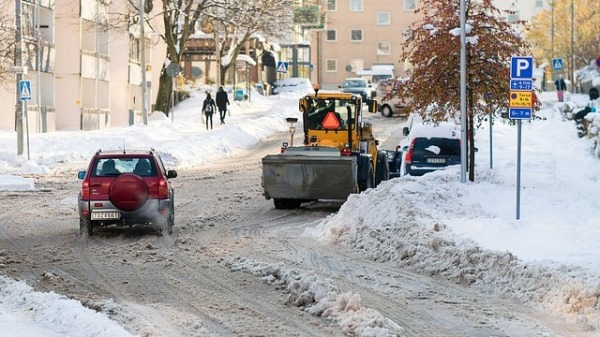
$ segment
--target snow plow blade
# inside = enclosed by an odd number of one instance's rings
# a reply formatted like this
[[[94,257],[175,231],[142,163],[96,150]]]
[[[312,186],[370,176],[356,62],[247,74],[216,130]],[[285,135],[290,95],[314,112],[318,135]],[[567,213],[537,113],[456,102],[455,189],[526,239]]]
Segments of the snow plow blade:
[[[262,180],[264,195],[267,199],[290,199],[306,201],[325,199],[346,199],[350,194],[358,192],[357,181],[357,162],[356,157],[352,156],[345,157],[341,156],[314,156],[292,155],[268,155],[262,158],[263,175]]]

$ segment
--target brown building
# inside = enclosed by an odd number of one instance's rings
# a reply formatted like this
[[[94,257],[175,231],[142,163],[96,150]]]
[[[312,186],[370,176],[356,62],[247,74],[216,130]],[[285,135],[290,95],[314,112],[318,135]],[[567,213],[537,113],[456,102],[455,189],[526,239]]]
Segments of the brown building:
[[[326,23],[324,29],[314,31],[311,38],[313,71],[310,78],[313,83],[319,83],[324,88],[335,88],[349,77],[358,77],[362,74],[367,74],[374,68],[388,68],[392,70],[394,76],[405,76],[405,61],[400,59],[402,44],[405,40],[404,33],[417,18],[414,11],[418,4],[418,0],[322,0],[322,7],[326,12]]]

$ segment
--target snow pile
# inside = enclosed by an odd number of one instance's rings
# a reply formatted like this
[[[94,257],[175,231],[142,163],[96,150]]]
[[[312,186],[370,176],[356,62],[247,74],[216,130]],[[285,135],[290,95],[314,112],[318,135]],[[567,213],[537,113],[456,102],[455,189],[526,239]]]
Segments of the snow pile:
[[[445,279],[466,286],[476,287],[486,292],[509,297],[564,317],[568,320],[587,323],[600,329],[600,275],[588,272],[585,268],[554,263],[525,263],[511,252],[499,252],[481,248],[473,240],[461,238],[448,228],[453,221],[445,216],[452,213],[456,219],[469,219],[481,226],[496,226],[499,218],[486,210],[469,195],[481,195],[481,189],[490,184],[502,184],[490,173],[478,173],[479,178],[469,186],[460,183],[460,171],[451,172],[436,172],[420,178],[410,177],[385,182],[376,189],[359,195],[352,195],[336,215],[332,215],[318,226],[317,233],[328,233],[320,237],[336,244],[344,244],[378,262],[392,263],[415,272]],[[376,212],[372,212],[373,205],[386,204],[388,200],[395,200],[395,207],[382,207]],[[513,186],[505,186],[507,190]]]
[[[304,308],[304,310],[312,315],[332,320],[338,324],[344,333],[358,337],[384,337],[403,336],[404,329],[377,311],[362,305],[360,295],[348,292],[342,293],[327,280],[323,280],[312,274],[301,274],[288,267],[283,263],[273,264],[254,261],[239,257],[229,257],[225,263],[233,271],[243,271],[258,276],[267,283],[284,288],[289,293],[286,304]]]

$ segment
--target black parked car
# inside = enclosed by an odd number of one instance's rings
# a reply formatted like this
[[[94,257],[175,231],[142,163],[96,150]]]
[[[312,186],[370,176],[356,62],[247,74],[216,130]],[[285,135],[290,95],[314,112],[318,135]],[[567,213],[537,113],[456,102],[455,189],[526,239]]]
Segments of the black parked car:
[[[418,176],[453,165],[461,164],[461,148],[459,127],[451,123],[444,123],[436,126],[432,125],[418,125],[413,127],[409,135],[409,144],[403,157],[405,173],[409,175]]]

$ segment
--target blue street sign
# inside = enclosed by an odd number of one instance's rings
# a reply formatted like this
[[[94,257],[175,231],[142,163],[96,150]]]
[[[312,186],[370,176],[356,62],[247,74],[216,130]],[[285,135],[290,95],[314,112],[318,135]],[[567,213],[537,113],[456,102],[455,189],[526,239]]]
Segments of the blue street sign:
[[[512,56],[511,59],[511,79],[533,79],[533,58],[529,56]]]
[[[19,90],[20,100],[23,101],[28,101],[32,99],[31,90],[31,82],[28,80],[20,80],[19,83]]]
[[[561,58],[554,58],[552,62],[553,66],[553,70],[563,70],[563,59]]]
[[[527,120],[531,119],[532,112],[532,108],[509,108],[509,118],[512,119],[527,119]]]
[[[517,90],[530,91],[533,89],[533,85],[532,80],[519,80],[511,79],[510,82],[510,90]]]
[[[287,73],[288,69],[288,64],[287,62],[283,62],[279,61],[277,65],[277,72],[283,73]]]

